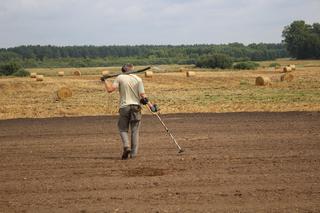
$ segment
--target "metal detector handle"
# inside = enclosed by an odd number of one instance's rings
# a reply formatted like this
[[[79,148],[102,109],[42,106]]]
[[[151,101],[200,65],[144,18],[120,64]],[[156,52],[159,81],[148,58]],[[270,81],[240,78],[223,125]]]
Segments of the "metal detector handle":
[[[104,81],[104,80],[109,78],[116,77],[122,74],[134,74],[143,72],[147,70],[151,69],[151,67],[147,67],[136,71],[127,72],[125,73],[120,73],[109,75],[105,75],[101,77],[101,80]]]
[[[160,117],[158,112],[152,112],[152,111],[148,105],[146,105],[146,106],[152,114],[156,115],[159,120],[165,129],[166,131],[169,135],[179,150],[179,153],[182,153],[184,151],[180,146],[170,131],[162,120],[161,117]]]

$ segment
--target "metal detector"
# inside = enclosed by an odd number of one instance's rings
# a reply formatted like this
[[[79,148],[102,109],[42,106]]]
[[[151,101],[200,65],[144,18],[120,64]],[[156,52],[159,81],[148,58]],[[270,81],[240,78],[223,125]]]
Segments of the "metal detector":
[[[146,105],[146,106],[152,114],[154,114],[159,120],[165,129],[167,133],[168,133],[172,140],[175,144],[179,150],[178,154],[179,153],[185,152],[184,151],[180,146],[169,129],[167,127],[159,115],[160,114],[156,112],[152,112],[152,111],[148,105]]]

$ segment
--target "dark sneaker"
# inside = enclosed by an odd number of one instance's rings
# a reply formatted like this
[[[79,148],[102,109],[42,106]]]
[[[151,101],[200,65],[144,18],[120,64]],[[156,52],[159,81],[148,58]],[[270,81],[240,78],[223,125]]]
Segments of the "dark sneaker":
[[[127,160],[131,151],[130,150],[128,147],[125,147],[123,151],[122,158],[122,160]]]

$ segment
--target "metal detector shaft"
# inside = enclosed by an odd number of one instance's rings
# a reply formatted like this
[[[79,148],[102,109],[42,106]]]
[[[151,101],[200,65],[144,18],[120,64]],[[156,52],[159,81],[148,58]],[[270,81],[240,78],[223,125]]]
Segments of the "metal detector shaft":
[[[147,70],[151,69],[151,67],[147,67],[145,68],[144,68],[140,70],[128,72],[124,73],[126,74],[134,74],[143,72]],[[107,75],[101,77],[101,79],[105,80],[106,79],[118,76],[122,74],[125,74],[123,73],[119,73],[115,74]]]
[[[158,113],[153,113],[148,105],[147,107],[152,114],[156,115],[159,120],[165,129],[166,131],[169,135],[175,144],[178,148],[179,149],[179,153],[183,152],[183,150],[178,143],[171,132],[170,131],[162,120]]]

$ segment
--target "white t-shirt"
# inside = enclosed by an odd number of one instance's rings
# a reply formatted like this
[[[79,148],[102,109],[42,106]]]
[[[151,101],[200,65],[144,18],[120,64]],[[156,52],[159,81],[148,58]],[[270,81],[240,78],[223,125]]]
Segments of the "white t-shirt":
[[[141,78],[133,74],[122,74],[118,76],[117,77],[113,83],[113,87],[118,88],[119,88],[120,98],[120,108],[122,108],[129,105],[140,105],[140,95],[141,93],[145,93],[143,83]]]

